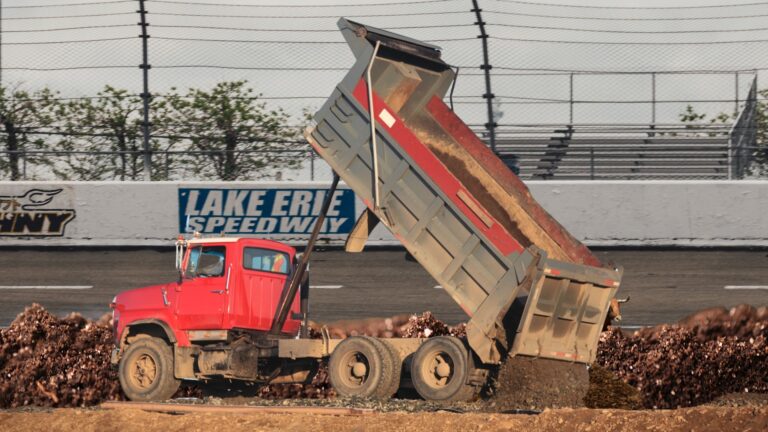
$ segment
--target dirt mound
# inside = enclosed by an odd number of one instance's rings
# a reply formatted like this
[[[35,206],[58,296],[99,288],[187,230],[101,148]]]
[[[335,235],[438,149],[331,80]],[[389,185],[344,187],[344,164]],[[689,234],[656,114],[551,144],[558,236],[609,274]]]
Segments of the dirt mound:
[[[345,320],[333,322],[324,325],[328,330],[331,338],[343,338],[362,335],[385,338],[415,337],[422,338],[446,335],[463,336],[466,332],[464,323],[453,326],[448,326],[433,315],[429,310],[419,315],[402,314],[387,318],[373,318],[361,320]],[[320,330],[324,324],[310,323],[312,337],[320,337]]]
[[[638,331],[628,336],[616,328],[602,334],[598,351],[597,363],[615,374],[642,394],[644,406],[648,408],[670,408],[694,406],[708,402],[725,393],[768,392],[768,315],[765,308],[756,309],[749,306],[738,306],[729,311],[707,310],[687,318],[677,325],[663,325]]]
[[[584,366],[555,361],[514,358],[498,370],[492,404],[498,409],[564,406],[575,407],[584,406],[578,395],[586,395],[586,406],[632,408],[638,405],[638,392],[645,408],[675,408],[707,403],[725,394],[768,393],[768,312],[765,307],[757,309],[745,305],[730,309],[711,309],[692,315],[676,325],[666,325],[640,330],[629,336],[614,328],[602,334],[596,363],[603,368],[592,367],[589,374],[590,386],[587,394],[587,372]],[[0,330],[0,408],[32,405],[61,407],[93,405],[105,400],[123,400],[116,373],[109,364],[113,341],[112,329],[107,317],[92,323],[76,314],[62,319],[55,317],[37,304],[25,309],[7,329]],[[464,334],[464,326],[448,327],[429,312],[419,315],[360,321],[333,323],[328,326],[334,336],[368,335],[382,337],[428,337]],[[321,364],[320,371],[308,385],[273,385],[261,387],[256,394],[266,398],[327,398],[335,396],[327,378],[327,372]],[[199,396],[199,389],[186,387],[178,395]]]
[[[630,410],[638,409],[642,408],[642,396],[638,390],[620,379],[613,373],[597,365],[593,365],[589,371],[589,389],[584,398],[584,403],[586,407],[593,408],[610,408]]]
[[[16,407],[29,405],[62,407],[91,405],[106,400],[122,399],[116,373],[111,370],[109,362],[113,343],[112,329],[106,318],[92,323],[81,316],[74,314],[62,319],[55,317],[40,306],[36,304],[29,307],[13,321],[9,327],[0,331],[0,407]]]
[[[492,384],[492,397],[488,404],[492,409],[500,411],[516,409],[542,409],[546,408],[583,407],[584,403],[583,399],[589,387],[589,373],[586,365],[547,359],[535,359],[524,357],[513,357],[507,359],[498,370],[498,375]]]

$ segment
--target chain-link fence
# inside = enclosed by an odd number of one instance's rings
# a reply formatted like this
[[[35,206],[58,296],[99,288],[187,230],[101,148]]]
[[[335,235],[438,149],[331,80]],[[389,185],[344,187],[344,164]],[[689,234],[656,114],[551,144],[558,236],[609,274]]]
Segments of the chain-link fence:
[[[145,180],[242,180],[249,179],[330,180],[330,169],[311,152],[300,131],[354,61],[334,22],[342,16],[442,46],[445,59],[459,70],[453,101],[457,113],[525,178],[732,178],[747,174],[765,160],[766,105],[758,77],[768,66],[768,3],[670,4],[659,0],[642,7],[618,7],[606,0],[595,6],[538,3],[508,0],[317,0],[289,0],[276,4],[245,0],[106,0],[5,0],[0,6],[0,145],[0,179]],[[694,169],[684,161],[698,154],[707,168]],[[702,148],[701,135],[716,139]]]

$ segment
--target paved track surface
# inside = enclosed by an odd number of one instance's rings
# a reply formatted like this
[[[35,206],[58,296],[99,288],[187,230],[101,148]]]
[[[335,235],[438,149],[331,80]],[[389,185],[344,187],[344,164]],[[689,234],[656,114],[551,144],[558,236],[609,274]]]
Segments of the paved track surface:
[[[631,295],[631,301],[623,308],[624,326],[633,327],[676,321],[697,310],[715,306],[729,307],[742,303],[768,306],[768,289],[724,289],[725,286],[768,286],[768,251],[675,250],[671,251],[637,250],[610,250],[597,252],[603,259],[624,265],[625,275],[619,297]],[[89,318],[95,318],[109,311],[107,305],[114,295],[121,290],[176,280],[176,274],[173,267],[174,253],[154,250],[20,250],[2,249],[0,257],[0,326],[8,325],[26,305],[37,302],[60,316],[76,310]],[[390,316],[403,313],[419,313],[428,309],[445,321],[455,323],[467,319],[463,312],[417,263],[406,261],[403,250],[374,250],[358,254],[348,254],[342,251],[320,251],[313,256],[311,285],[319,287],[311,291],[311,316],[317,321]],[[14,286],[93,286],[87,289],[7,289]]]

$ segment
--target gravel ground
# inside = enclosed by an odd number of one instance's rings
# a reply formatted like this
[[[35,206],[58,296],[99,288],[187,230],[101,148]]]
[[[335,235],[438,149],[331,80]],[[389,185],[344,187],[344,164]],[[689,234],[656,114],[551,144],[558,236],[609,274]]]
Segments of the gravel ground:
[[[8,432],[27,431],[44,431],[83,432],[113,430],[144,432],[149,430],[176,431],[230,431],[234,430],[265,431],[331,431],[335,432],[360,431],[413,431],[426,432],[449,431],[518,431],[522,430],[551,431],[617,432],[632,431],[763,431],[768,430],[768,407],[724,407],[706,406],[676,410],[644,410],[638,411],[579,409],[567,409],[547,410],[539,415],[512,415],[495,413],[461,414],[446,412],[407,413],[401,412],[384,413],[362,416],[337,416],[310,414],[244,414],[198,413],[175,415],[132,410],[111,411],[98,409],[57,409],[41,411],[0,411],[0,429]]]

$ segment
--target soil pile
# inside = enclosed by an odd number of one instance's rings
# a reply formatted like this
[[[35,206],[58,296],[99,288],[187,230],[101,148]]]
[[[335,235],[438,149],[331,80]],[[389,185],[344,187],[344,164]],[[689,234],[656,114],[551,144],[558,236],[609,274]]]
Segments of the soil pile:
[[[728,310],[720,308],[701,311],[675,325],[665,325],[644,329],[628,335],[615,328],[603,333],[599,344],[597,366],[589,371],[590,387],[587,393],[587,369],[583,366],[563,362],[517,358],[507,362],[497,371],[495,392],[490,403],[499,409],[584,405],[578,395],[588,395],[584,401],[589,407],[648,408],[673,408],[703,404],[729,393],[768,393],[768,309],[741,306]],[[76,314],[61,319],[54,316],[37,304],[25,309],[7,329],[0,331],[0,409],[30,405],[59,407],[93,405],[103,401],[123,399],[116,373],[110,366],[110,354],[113,347],[112,329],[107,317],[93,323]],[[449,327],[427,312],[419,315],[334,323],[327,325],[333,338],[363,335],[382,337],[429,337],[464,334],[464,326]],[[324,365],[320,364],[318,373],[310,384],[302,385],[272,385],[261,387],[256,394],[269,399],[298,398],[324,399],[334,396]],[[200,391],[194,388],[183,388],[177,395],[198,396]]]
[[[501,366],[491,388],[492,392],[488,407],[495,411],[501,411],[518,409],[573,408],[584,406],[584,397],[590,385],[589,372],[586,365],[547,359],[535,359],[527,357],[513,357],[507,359]]]
[[[584,397],[584,403],[587,408],[609,408],[631,410],[639,409],[643,407],[642,396],[638,390],[620,379],[613,373],[597,365],[593,365],[589,371],[589,389]]]
[[[711,309],[697,313],[683,320],[678,325],[664,325],[640,330],[631,335],[626,335],[618,329],[612,329],[602,334],[598,351],[597,363],[615,374],[642,394],[643,404],[646,408],[672,408],[693,406],[708,402],[726,393],[768,393],[768,309],[764,307],[757,309],[744,305],[729,310]]]
[[[63,407],[93,405],[105,400],[118,400],[122,398],[116,373],[110,369],[110,354],[113,347],[113,333],[107,317],[93,323],[75,313],[63,319],[54,316],[37,304],[29,307],[13,321],[9,327],[0,331],[0,407],[6,408],[30,405]]]
[[[345,320],[333,322],[325,325],[329,332],[331,338],[343,338],[362,335],[385,338],[397,338],[404,337],[409,338],[418,337],[422,338],[447,335],[462,336],[466,334],[464,323],[453,326],[448,326],[437,318],[431,312],[427,311],[419,315],[410,315],[404,314],[386,318],[373,318],[361,320]],[[311,322],[311,331],[312,337],[320,337],[321,324]]]

